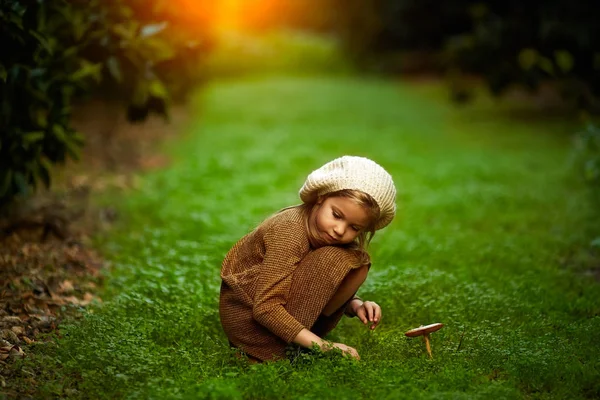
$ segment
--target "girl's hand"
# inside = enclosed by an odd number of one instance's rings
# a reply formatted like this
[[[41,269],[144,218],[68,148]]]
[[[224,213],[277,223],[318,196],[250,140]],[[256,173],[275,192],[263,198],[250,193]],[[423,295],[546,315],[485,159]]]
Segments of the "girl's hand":
[[[354,348],[341,343],[330,343],[330,345],[323,348],[324,351],[330,350],[334,348],[340,349],[343,353],[348,355],[352,357],[357,360],[360,360],[360,357],[356,349],[354,349]]]
[[[381,308],[377,303],[371,301],[367,301],[363,302],[360,300],[356,299],[351,302],[351,306],[354,313],[365,325],[371,323],[370,329],[373,330],[377,327],[381,320],[382,313]]]

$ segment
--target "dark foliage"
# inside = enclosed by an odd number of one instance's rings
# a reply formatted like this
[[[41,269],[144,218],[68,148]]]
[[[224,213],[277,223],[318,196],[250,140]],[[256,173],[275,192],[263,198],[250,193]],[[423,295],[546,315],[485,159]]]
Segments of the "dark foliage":
[[[474,26],[471,30],[450,39],[447,45],[448,67],[460,73],[483,75],[491,92],[498,96],[513,84],[535,91],[545,82],[553,82],[565,99],[571,100],[576,107],[600,112],[600,44],[594,39],[600,36],[600,27],[597,23],[600,12],[600,6],[591,2],[571,2],[564,0],[523,2],[513,1],[488,1],[468,8]]]
[[[121,100],[127,108],[130,120],[136,122],[145,119],[149,113],[167,114],[168,104],[173,94],[182,96],[194,76],[192,67],[208,49],[207,31],[198,15],[177,7],[167,7],[167,2],[158,0],[148,4],[142,1],[108,0],[74,1],[0,0],[0,158],[0,204],[5,204],[17,195],[26,194],[40,182],[49,187],[52,164],[65,162],[68,158],[77,159],[84,138],[70,126],[71,105],[84,96],[92,94]],[[185,29],[172,29],[175,23],[181,23],[181,15],[199,18]]]
[[[460,77],[467,75],[483,76],[492,94],[501,95],[509,87],[515,85],[534,91],[547,82],[553,83],[564,97],[572,102],[575,107],[600,112],[600,45],[596,38],[600,37],[600,7],[599,2],[558,0],[507,1],[487,0],[476,2],[457,0],[446,2],[407,0],[323,0],[318,2],[306,0],[297,2],[304,7],[296,6],[295,14],[304,16],[287,18],[290,24],[335,34],[352,60],[365,67],[375,66],[382,71],[402,71],[402,66],[385,64],[409,64],[407,53],[419,54],[428,53],[440,56],[427,57],[419,65],[424,69],[449,72],[452,79],[453,98],[464,101],[470,97]]]

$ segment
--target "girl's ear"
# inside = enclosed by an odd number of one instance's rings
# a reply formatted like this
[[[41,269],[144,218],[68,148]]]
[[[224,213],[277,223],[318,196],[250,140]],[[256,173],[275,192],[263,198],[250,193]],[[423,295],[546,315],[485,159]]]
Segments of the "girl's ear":
[[[321,196],[320,195],[317,199],[316,203],[317,205],[321,205],[323,202],[323,197]]]

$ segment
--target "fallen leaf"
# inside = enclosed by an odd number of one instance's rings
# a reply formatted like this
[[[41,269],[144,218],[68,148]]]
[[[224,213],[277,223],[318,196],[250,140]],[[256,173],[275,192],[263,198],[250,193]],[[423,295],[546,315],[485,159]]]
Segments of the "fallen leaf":
[[[72,281],[68,280],[64,280],[63,282],[59,284],[59,290],[58,288],[59,293],[69,293],[73,291],[74,291],[74,287]]]
[[[11,329],[14,333],[18,335],[22,335],[24,334],[24,330],[23,327],[17,326],[13,326]]]
[[[84,299],[81,301],[81,305],[83,305],[84,306],[89,304],[95,299],[99,301],[101,301],[101,299],[100,298],[95,296],[91,293],[90,292],[86,292],[84,295]]]
[[[93,282],[88,282],[84,284],[83,287],[91,289],[96,289],[97,287],[97,285]]]
[[[14,324],[19,324],[22,322],[20,318],[16,316],[6,316],[2,318],[2,322]]]
[[[23,357],[25,354],[19,346],[16,345],[12,347],[9,354],[13,357]]]
[[[21,294],[22,298],[25,299],[31,298],[35,297],[34,293],[31,291],[27,291],[29,292],[25,292]]]
[[[8,329],[4,329],[1,333],[3,339],[5,339],[10,342],[13,343],[19,343],[20,341],[17,336],[13,331]]]
[[[68,296],[63,298],[66,302],[78,305],[82,302],[76,297],[74,296]]]

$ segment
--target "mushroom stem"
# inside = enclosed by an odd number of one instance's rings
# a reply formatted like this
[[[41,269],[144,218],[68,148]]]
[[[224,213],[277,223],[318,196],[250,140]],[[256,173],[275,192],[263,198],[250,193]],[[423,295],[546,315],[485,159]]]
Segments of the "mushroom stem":
[[[429,334],[435,332],[443,327],[444,325],[440,323],[435,323],[425,326],[421,326],[417,328],[410,330],[404,334],[406,335],[404,336],[411,337],[423,336],[423,340],[425,343],[428,354],[431,360],[433,358],[431,350]]]
[[[429,333],[428,335],[427,333],[423,335],[423,340],[425,343],[427,352],[428,352],[430,359],[433,359],[430,345]]]

